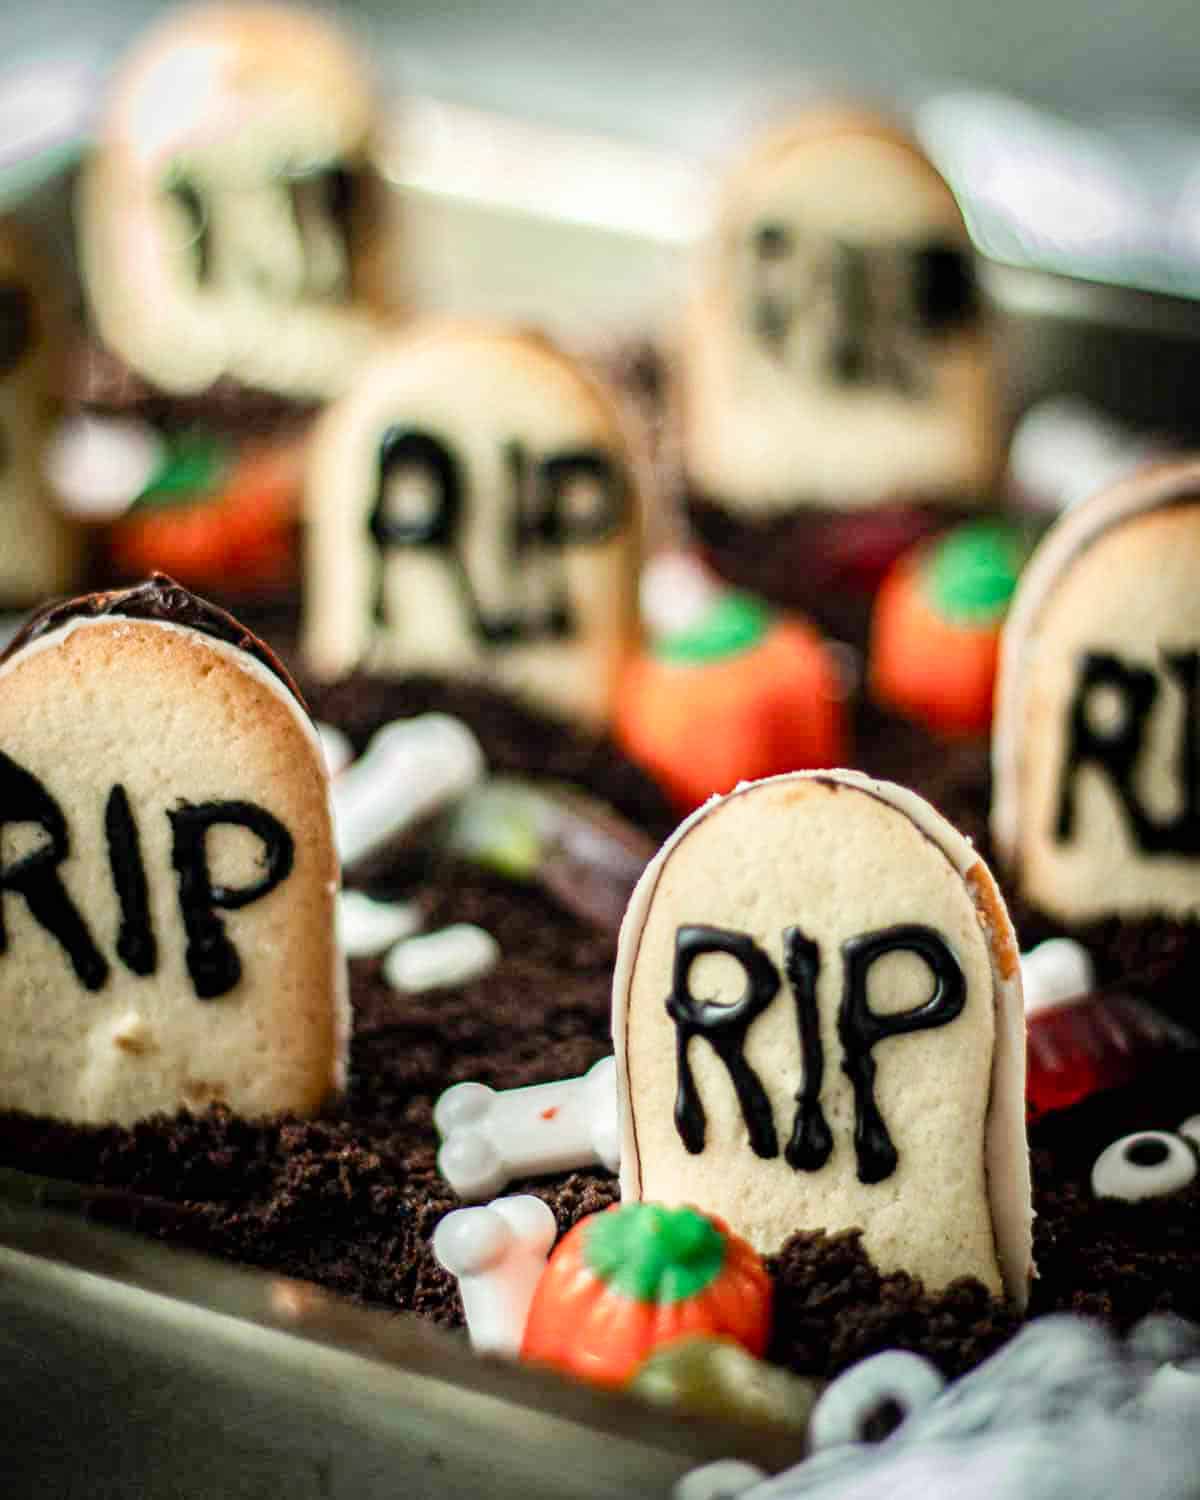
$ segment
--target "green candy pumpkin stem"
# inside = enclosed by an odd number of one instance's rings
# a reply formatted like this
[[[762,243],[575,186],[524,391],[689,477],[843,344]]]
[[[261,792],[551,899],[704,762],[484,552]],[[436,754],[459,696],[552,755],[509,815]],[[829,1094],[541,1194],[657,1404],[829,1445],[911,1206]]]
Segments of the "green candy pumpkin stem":
[[[923,583],[929,600],[939,615],[952,623],[967,626],[985,626],[997,622],[1007,609],[1029,548],[1028,541],[1016,527],[998,521],[978,521],[957,527],[933,545],[923,568]]]
[[[663,636],[654,643],[653,652],[659,660],[680,665],[698,665],[723,660],[753,649],[763,640],[773,620],[766,605],[750,595],[731,592],[722,594],[712,603],[698,623],[686,630]]]
[[[720,1275],[726,1259],[726,1240],[720,1232],[705,1216],[690,1208],[668,1208],[653,1204],[631,1203],[598,1217],[589,1228],[583,1257],[590,1270],[600,1279],[634,1302],[669,1303],[684,1301],[706,1290]]]

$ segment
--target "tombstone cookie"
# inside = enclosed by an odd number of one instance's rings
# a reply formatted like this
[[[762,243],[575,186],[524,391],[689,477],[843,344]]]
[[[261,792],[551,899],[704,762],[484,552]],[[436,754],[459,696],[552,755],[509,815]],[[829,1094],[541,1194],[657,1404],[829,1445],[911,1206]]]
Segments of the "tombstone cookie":
[[[10,647],[0,668],[0,990],[6,1018],[0,1037],[0,1107],[77,1120],[129,1122],[153,1113],[223,1102],[248,1117],[314,1110],[341,1079],[347,1025],[342,968],[334,936],[334,901],[338,881],[324,765],[315,731],[282,668],[237,622],[161,577],[126,592],[86,596],[43,612]]]
[[[315,671],[333,677],[361,665],[382,672],[428,671],[486,675],[565,714],[596,722],[606,719],[635,624],[637,486],[633,463],[614,404],[580,367],[539,337],[519,331],[438,323],[395,338],[363,371],[354,388],[325,414],[314,436],[308,477],[305,651]]]
[[[43,473],[47,445],[57,414],[56,365],[62,354],[61,312],[46,281],[44,262],[16,224],[0,219],[0,608],[29,605],[70,586],[78,571],[80,552],[78,532],[57,508]]]
[[[971,250],[959,209],[947,186],[913,142],[866,113],[821,110],[763,139],[726,184],[715,232],[685,327],[684,402],[686,463],[693,483],[735,511],[767,513],[812,504],[852,510],[892,499],[972,500],[994,474],[997,458],[991,367],[981,326]]]
[[[874,583],[888,563],[942,511],[978,506],[999,467],[1000,445],[994,372],[967,232],[952,193],[916,145],[899,131],[863,111],[816,109],[760,141],[728,180],[685,316],[680,377],[682,438],[690,518],[718,566],[735,582],[781,602],[814,609],[797,591],[806,577],[815,592]]]
[[[362,64],[337,29],[311,11],[262,4],[196,7],[174,14],[145,37],[119,73],[101,121],[97,147],[82,180],[79,203],[80,256],[89,303],[103,340],[139,374],[171,394],[201,392],[223,375],[255,388],[295,397],[322,397],[341,391],[374,340],[373,322],[363,301],[368,161],[376,110]]]
[[[776,1251],[797,1230],[862,1228],[865,1245],[882,1271],[908,1270],[934,1289],[967,1274],[1023,1304],[1031,1271],[1030,1177],[1024,1129],[1024,1034],[1018,954],[1011,925],[991,875],[968,842],[914,793],[849,772],[798,773],[749,784],[701,809],[673,835],[638,884],[622,929],[614,986],[613,1028],[620,1097],[622,1197],[695,1205],[722,1218],[764,1252]]]
[[[1200,542],[1200,462],[1193,460],[1147,468],[1065,514],[1043,541],[1018,588],[1003,638],[993,745],[994,777],[992,831],[999,855],[1010,865],[1023,897],[1061,920],[1200,914]]]

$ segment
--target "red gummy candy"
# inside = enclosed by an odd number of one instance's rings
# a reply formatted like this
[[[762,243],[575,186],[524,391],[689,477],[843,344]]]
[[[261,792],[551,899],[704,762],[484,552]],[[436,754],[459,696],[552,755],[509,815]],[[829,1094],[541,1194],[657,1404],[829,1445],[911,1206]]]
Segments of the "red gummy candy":
[[[1067,1108],[1095,1093],[1130,1083],[1154,1056],[1197,1048],[1200,1043],[1190,1030],[1166,1018],[1147,1003],[1125,995],[1094,994],[1035,1013],[1027,1019],[1027,1115],[1031,1119],[1048,1111]]]

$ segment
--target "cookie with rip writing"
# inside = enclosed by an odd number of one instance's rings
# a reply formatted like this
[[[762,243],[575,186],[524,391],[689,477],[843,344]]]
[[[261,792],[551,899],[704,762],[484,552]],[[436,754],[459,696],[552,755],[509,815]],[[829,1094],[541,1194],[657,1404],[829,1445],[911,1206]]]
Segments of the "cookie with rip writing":
[[[128,591],[85,596],[42,612],[10,646],[0,671],[0,1107],[87,1122],[130,1122],[157,1112],[224,1103],[250,1118],[314,1110],[342,1084],[348,1029],[344,966],[335,941],[334,908],[338,877],[325,766],[316,733],[288,677],[270,653],[228,616],[160,576]]]
[[[976,504],[997,473],[1000,457],[996,370],[970,242],[954,195],[915,141],[889,122],[859,107],[814,107],[760,138],[730,173],[718,201],[717,221],[699,263],[681,334],[681,386],[684,460],[691,492],[741,516],[765,516],[815,506],[853,512],[892,501]]]
[[[537,334],[509,326],[429,320],[389,339],[346,395],[324,412],[314,435],[306,478],[305,655],[317,674],[337,678],[357,667],[390,675],[422,671],[488,678],[573,720],[602,724],[611,713],[619,672],[635,638],[640,464],[615,399],[583,366]]]
[[[621,1110],[621,1196],[695,1205],[722,1218],[763,1252],[774,1252],[797,1230],[862,1228],[865,1247],[883,1271],[908,1270],[936,1290],[967,1274],[1023,1305],[1032,1271],[1030,1179],[1024,1120],[1024,1024],[1016,939],[994,880],[972,846],[915,793],[847,771],[794,773],[749,784],[708,803],[679,828],[646,871],[626,911],[614,981],[613,1026]]]
[[[196,5],[171,12],[137,42],[118,70],[101,114],[95,146],[81,174],[77,208],[79,255],[89,307],[104,344],[153,385],[174,395],[202,393],[221,377],[291,398],[325,398],[343,389],[376,339],[376,304],[383,303],[382,246],[392,225],[372,163],[380,128],[377,103],[365,63],[336,23],[309,9],[266,3]]]
[[[1200,917],[1200,589],[1200,461],[1192,458],[1146,467],[1067,512],[1047,534],[1022,577],[1002,636],[993,741],[992,835],[999,857],[1008,865],[1022,897],[1068,924],[1110,917]]]

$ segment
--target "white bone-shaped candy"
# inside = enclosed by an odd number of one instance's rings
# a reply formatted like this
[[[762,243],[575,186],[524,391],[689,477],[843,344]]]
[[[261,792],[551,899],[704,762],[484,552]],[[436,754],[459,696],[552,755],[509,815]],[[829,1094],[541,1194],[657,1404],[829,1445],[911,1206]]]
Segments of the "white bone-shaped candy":
[[[471,1343],[478,1352],[516,1356],[520,1350],[530,1303],[556,1236],[556,1220],[547,1203],[531,1195],[518,1195],[495,1200],[487,1206],[461,1209],[444,1216],[434,1232],[432,1250],[440,1265],[457,1278]]]
[[[417,932],[420,924],[420,913],[414,903],[378,902],[360,891],[339,892],[337,914],[339,943],[347,957],[370,957],[381,953]]]
[[[327,770],[331,778],[337,776],[351,764],[354,758],[353,747],[347,735],[338,727],[319,721],[316,726],[325,760]]]
[[[459,1083],[443,1093],[435,1106],[434,1123],[443,1140],[438,1156],[438,1170],[461,1198],[478,1201],[500,1191],[513,1178],[577,1169],[600,1164],[615,1172],[619,1166],[615,1059],[609,1055],[580,1077],[505,1091],[472,1082]]]
[[[501,951],[497,942],[486,930],[470,923],[456,923],[436,931],[397,942],[384,961],[383,974],[388,984],[395,989],[411,993],[466,983],[487,973],[500,959]]]
[[[650,559],[644,566],[639,584],[639,604],[643,619],[651,635],[664,635],[681,632],[696,627],[721,594],[721,585],[695,554],[670,550]]]
[[[446,714],[429,713],[388,724],[373,736],[362,756],[338,776],[331,786],[338,851],[343,865],[349,865],[414,823],[460,797],[485,771],[484,755],[476,738],[462,722]]]
[[[81,412],[62,422],[46,450],[43,469],[61,505],[72,514],[88,521],[110,521],[125,513],[153,477],[163,458],[164,441],[149,425],[135,418],[104,417]]]
[[[1095,987],[1094,967],[1088,951],[1077,942],[1068,938],[1052,938],[1041,943],[1020,957],[1025,1014],[1029,1016],[1043,1012],[1080,997]]]

